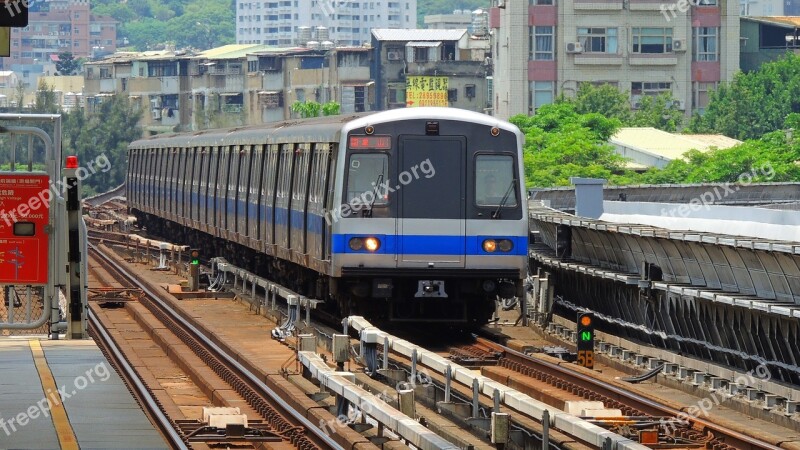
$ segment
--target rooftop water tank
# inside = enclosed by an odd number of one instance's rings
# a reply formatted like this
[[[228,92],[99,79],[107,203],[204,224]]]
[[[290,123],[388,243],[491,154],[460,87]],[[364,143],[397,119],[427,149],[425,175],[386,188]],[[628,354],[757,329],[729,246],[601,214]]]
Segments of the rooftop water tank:
[[[319,41],[326,41],[330,40],[329,30],[327,27],[319,26],[317,27],[316,28],[316,40]]]
[[[299,26],[297,30],[298,30],[298,39],[297,44],[301,46],[305,46],[307,42],[311,40],[312,36],[312,32],[311,27],[307,26]]]

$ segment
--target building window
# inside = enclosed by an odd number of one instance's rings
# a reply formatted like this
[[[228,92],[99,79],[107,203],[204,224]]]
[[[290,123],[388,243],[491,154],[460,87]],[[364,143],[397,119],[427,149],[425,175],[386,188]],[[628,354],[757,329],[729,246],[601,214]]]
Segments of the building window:
[[[617,54],[618,48],[618,35],[617,28],[577,28],[578,40],[581,44],[584,52],[591,53],[604,53]]]
[[[673,32],[672,28],[632,28],[632,33],[633,53],[653,54],[672,53],[672,36]]]
[[[716,0],[698,0],[700,1],[696,4],[699,6],[716,6],[718,5],[718,1]]]
[[[671,83],[667,82],[631,82],[631,96],[634,109],[638,108],[638,103],[642,96],[656,96],[662,93],[671,93]]]
[[[534,5],[554,5],[554,0],[529,0],[529,4]]]
[[[718,87],[716,82],[694,82],[693,85],[692,108],[697,110],[702,114],[709,103],[710,92]]]
[[[554,58],[553,46],[554,38],[554,26],[534,26],[529,28],[529,60],[553,60]]]
[[[554,88],[555,82],[551,81],[533,81],[529,83],[529,114],[535,113],[541,106],[552,103],[554,99]]]
[[[406,87],[405,83],[389,83],[388,86],[388,97],[387,99],[390,107],[406,106]]]
[[[718,61],[719,57],[718,46],[718,28],[714,27],[698,27],[693,29],[693,61]]]

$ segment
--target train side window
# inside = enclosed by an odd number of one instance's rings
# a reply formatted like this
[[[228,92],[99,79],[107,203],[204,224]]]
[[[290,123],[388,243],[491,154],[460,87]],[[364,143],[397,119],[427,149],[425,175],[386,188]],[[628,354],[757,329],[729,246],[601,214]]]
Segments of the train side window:
[[[475,161],[475,197],[477,206],[499,206],[507,192],[508,196],[505,202],[505,207],[517,207],[517,201],[516,186],[511,185],[514,178],[514,161],[512,156],[508,155],[486,154],[478,154]]]
[[[350,155],[348,166],[348,175],[346,200],[350,205],[371,203],[375,206],[382,206],[388,204],[388,196],[385,189],[380,186],[387,182],[388,170],[388,155],[381,153],[358,153]]]

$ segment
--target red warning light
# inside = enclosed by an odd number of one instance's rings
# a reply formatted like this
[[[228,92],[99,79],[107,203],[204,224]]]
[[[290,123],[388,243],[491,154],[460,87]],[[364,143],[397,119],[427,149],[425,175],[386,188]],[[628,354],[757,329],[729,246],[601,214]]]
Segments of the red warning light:
[[[66,161],[66,168],[69,169],[77,169],[78,167],[78,160],[77,156],[73,155],[69,156],[67,156]]]

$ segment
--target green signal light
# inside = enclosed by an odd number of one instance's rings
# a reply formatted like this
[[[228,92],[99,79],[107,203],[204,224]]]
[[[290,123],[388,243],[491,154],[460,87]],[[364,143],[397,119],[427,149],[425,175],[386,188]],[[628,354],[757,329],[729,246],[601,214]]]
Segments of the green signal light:
[[[592,332],[590,331],[582,331],[580,334],[580,339],[583,341],[591,341],[592,339]]]
[[[191,262],[191,264],[195,265],[199,265],[199,260],[197,259],[193,259]]]

